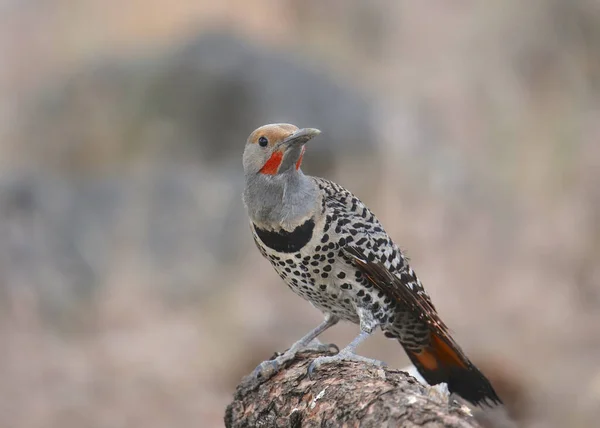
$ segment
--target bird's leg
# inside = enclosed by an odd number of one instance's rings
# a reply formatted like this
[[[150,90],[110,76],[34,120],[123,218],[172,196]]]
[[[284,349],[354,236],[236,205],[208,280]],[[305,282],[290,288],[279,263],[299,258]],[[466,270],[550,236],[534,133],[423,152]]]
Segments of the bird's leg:
[[[296,342],[282,355],[291,354],[292,358],[299,350],[310,349],[318,351],[322,350],[324,351],[330,349],[331,345],[326,345],[314,340],[325,331],[339,322],[339,318],[331,314],[327,314],[323,322]],[[315,341],[314,345],[308,346],[314,341]]]
[[[326,345],[319,342],[316,338],[325,331],[339,322],[339,318],[330,314],[326,314],[323,322],[291,346],[287,351],[273,359],[265,361],[258,365],[249,377],[249,381],[266,380],[276,374],[286,362],[293,360],[297,352],[306,349],[318,351],[329,351],[336,345]]]
[[[314,359],[309,366],[308,371],[309,375],[323,364],[341,361],[356,361],[379,366],[385,366],[386,364],[381,361],[361,356],[355,353],[357,347],[373,333],[378,324],[370,312],[359,307],[357,310],[360,318],[360,327],[361,331],[357,337],[337,354],[333,356],[324,356]]]

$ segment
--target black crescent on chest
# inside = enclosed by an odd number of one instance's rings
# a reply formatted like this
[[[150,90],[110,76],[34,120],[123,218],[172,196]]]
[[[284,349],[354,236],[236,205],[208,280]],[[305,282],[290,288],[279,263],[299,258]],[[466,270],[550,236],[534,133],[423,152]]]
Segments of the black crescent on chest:
[[[262,243],[267,247],[275,251],[285,253],[291,253],[299,251],[301,249],[311,240],[315,224],[313,220],[310,219],[298,226],[291,232],[283,230],[277,231],[273,231],[261,229],[254,224],[253,225],[255,232]]]

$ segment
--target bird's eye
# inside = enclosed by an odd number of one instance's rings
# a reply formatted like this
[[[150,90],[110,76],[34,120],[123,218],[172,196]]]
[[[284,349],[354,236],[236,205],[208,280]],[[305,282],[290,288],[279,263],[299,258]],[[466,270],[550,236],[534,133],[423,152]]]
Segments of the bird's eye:
[[[266,147],[268,143],[268,139],[266,137],[262,136],[261,136],[258,141],[259,145],[262,147]]]

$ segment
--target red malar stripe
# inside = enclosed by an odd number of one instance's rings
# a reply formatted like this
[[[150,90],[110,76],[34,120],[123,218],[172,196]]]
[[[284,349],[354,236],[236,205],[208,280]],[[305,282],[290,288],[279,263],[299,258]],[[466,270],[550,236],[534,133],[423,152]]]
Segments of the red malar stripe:
[[[303,146],[301,150],[301,152],[300,156],[297,161],[295,166],[296,170],[299,170],[300,167],[303,159],[303,157],[305,150],[305,146]]]
[[[275,151],[264,165],[260,171],[260,172],[264,174],[275,175],[278,170],[283,158],[283,151]]]

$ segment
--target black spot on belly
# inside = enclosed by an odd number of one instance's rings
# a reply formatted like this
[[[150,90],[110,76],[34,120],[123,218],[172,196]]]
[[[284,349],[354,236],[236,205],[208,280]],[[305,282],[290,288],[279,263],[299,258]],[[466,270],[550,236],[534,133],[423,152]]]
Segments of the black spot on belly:
[[[278,252],[289,253],[297,252],[307,244],[312,237],[314,226],[314,220],[310,219],[301,225],[295,228],[291,233],[284,230],[276,231],[270,231],[261,229],[254,225],[255,232],[264,245]]]

